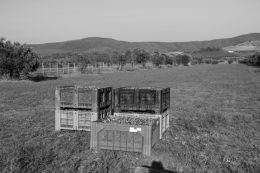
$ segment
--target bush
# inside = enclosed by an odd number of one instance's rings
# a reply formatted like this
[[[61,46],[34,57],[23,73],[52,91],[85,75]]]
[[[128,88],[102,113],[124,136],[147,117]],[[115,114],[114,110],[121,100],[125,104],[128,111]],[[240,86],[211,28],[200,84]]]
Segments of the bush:
[[[172,65],[173,63],[173,58],[169,57],[170,56],[165,56],[165,64],[168,65]]]
[[[20,44],[19,42],[11,43],[10,41],[6,41],[2,38],[0,41],[0,74],[1,76],[5,75],[4,76],[8,75],[10,79],[19,79],[22,77],[28,77],[29,73],[34,71],[38,69],[39,64],[38,59],[38,55],[32,51],[32,49]]]
[[[233,62],[233,60],[228,60],[228,64],[234,63]]]
[[[178,65],[181,65],[188,66],[189,62],[191,62],[191,57],[187,55],[177,55],[174,60],[174,63]]]
[[[153,56],[152,54],[151,60],[153,64],[157,67],[159,67],[162,63],[163,65],[163,59],[158,52],[155,52]]]
[[[249,64],[253,65],[260,66],[260,52],[258,52],[248,58],[248,60]]]
[[[134,49],[133,52],[134,58],[135,56],[135,60],[138,64],[142,64],[143,67],[145,67],[145,63],[148,61],[151,56],[150,56],[149,52],[148,52],[143,49]]]
[[[219,63],[218,60],[212,60],[212,62],[210,63],[214,64],[218,64]]]

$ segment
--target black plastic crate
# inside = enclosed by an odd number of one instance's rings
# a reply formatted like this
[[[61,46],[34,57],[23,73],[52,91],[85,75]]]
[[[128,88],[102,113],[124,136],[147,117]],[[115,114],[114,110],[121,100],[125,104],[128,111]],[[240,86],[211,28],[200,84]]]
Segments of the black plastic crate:
[[[166,88],[144,87],[140,88],[134,87],[124,87],[120,88],[114,89],[114,111],[117,112],[138,112],[157,113],[161,113],[167,110],[170,106],[170,88]]]

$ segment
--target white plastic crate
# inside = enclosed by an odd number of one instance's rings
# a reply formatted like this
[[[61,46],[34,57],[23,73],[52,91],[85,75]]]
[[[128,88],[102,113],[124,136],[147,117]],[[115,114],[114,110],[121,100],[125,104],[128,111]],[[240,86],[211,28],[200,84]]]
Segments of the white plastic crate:
[[[103,118],[112,114],[110,109],[105,109],[98,112],[87,111],[83,110],[63,110],[57,109],[59,110],[55,110],[55,130],[58,131],[62,129],[71,130],[79,130],[90,131],[91,129],[91,122],[94,121],[98,120],[99,118]]]
[[[161,140],[162,136],[164,133],[169,127],[169,120],[170,112],[171,111],[167,110],[166,111],[160,114],[156,114],[140,113],[124,113],[126,112],[122,113],[123,112],[117,113],[119,112],[115,113],[114,112],[114,116],[121,116],[130,117],[147,118],[160,118],[160,138]]]

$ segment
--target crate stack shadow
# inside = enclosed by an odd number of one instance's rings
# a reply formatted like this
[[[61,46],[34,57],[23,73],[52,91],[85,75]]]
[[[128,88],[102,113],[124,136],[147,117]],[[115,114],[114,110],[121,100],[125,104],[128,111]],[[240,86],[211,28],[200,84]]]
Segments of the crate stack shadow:
[[[91,122],[104,118],[112,114],[112,87],[105,87],[99,88],[95,87],[75,86],[62,86],[56,88],[55,95],[55,130],[58,131],[62,129],[71,130],[78,130],[91,131]]]
[[[91,133],[91,141],[90,145],[92,149],[98,150],[102,149],[140,152],[146,155],[151,155],[152,148],[157,141],[162,138],[163,134],[169,126],[170,88],[155,88],[147,87],[143,88],[129,87],[121,87],[113,90],[113,115],[107,118],[92,122]]]

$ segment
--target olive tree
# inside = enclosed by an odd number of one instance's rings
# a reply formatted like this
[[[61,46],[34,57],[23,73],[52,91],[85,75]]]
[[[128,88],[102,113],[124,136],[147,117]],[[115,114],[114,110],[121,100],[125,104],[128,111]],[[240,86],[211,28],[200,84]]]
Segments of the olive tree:
[[[2,38],[1,40],[0,38],[0,75],[5,75],[9,77],[14,79],[18,79],[22,77],[26,77],[30,74],[29,73],[34,71],[38,69],[39,64],[38,60],[39,58],[37,54],[33,52],[33,50],[25,45],[21,45],[20,43],[16,42],[13,43]]]

